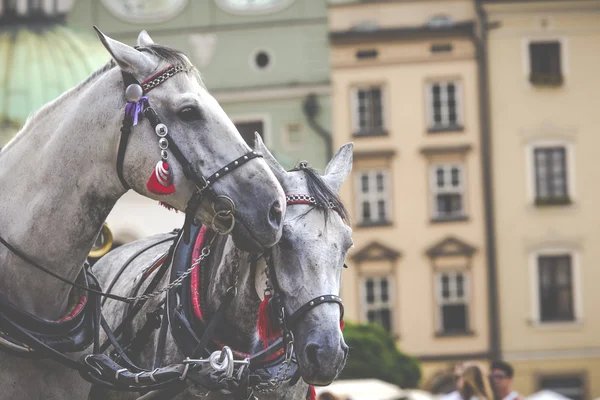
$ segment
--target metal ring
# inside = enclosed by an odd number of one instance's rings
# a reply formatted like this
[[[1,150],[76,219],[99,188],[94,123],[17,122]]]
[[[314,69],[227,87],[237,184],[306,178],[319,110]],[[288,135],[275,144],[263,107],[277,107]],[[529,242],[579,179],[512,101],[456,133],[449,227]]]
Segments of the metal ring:
[[[168,148],[169,144],[168,140],[164,137],[161,137],[158,142],[159,147],[161,150],[165,150]]]
[[[161,158],[166,161],[168,158],[168,152],[165,150],[161,150]]]
[[[219,216],[218,212],[213,218],[211,224],[212,229],[216,231],[218,234],[222,235],[226,235],[230,233],[234,228],[235,224],[235,218],[232,214],[228,214],[231,220],[231,225],[226,230],[222,230],[218,227],[216,226],[215,222],[218,218],[222,220],[223,218],[219,217]]]
[[[236,210],[235,204],[233,200],[227,196],[223,195],[218,195],[217,198],[217,200],[222,199],[230,203],[230,212],[233,214],[235,214]],[[212,202],[212,207],[214,212],[217,213],[217,211],[215,207],[216,203],[214,202]],[[224,210],[219,210],[222,211]]]

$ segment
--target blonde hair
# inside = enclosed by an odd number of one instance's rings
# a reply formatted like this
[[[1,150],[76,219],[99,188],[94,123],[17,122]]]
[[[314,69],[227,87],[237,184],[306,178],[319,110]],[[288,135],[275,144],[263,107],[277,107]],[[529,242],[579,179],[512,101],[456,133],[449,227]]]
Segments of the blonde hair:
[[[482,400],[494,400],[489,381],[484,375],[481,368],[476,365],[466,365],[462,373],[463,381],[463,386],[460,392],[462,399],[468,400],[473,397],[477,397]]]

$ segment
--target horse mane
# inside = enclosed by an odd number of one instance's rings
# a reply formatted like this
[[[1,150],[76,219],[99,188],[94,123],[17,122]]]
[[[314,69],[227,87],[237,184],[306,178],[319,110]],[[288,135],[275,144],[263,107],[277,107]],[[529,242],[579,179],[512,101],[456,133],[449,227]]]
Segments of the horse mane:
[[[349,215],[347,210],[337,193],[332,190],[329,186],[322,178],[315,169],[308,166],[306,162],[302,162],[297,166],[289,171],[301,171],[306,178],[309,194],[314,197],[319,208],[321,208],[324,212],[326,221],[328,220],[330,211],[333,210],[337,212],[345,223],[349,223]]]

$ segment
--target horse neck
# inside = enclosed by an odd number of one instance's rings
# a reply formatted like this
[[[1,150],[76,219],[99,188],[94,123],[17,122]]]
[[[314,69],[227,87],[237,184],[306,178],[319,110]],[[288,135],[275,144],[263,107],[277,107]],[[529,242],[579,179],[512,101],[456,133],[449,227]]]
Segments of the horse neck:
[[[227,237],[222,245],[220,257],[212,257],[214,261],[209,275],[210,281],[207,291],[207,312],[212,316],[224,298],[227,290],[233,284],[235,272],[237,269],[237,293],[225,314],[224,320],[214,336],[237,350],[250,353],[254,347],[256,324],[260,300],[256,294],[253,269],[250,264],[250,254],[235,248],[231,237]]]
[[[43,266],[70,280],[76,279],[104,221],[117,200],[125,191],[119,182],[115,169],[117,143],[124,102],[116,71],[112,70],[95,80],[72,90],[38,112],[0,155],[2,166],[0,177],[3,187],[0,191],[0,236]],[[70,286],[35,269],[4,247],[0,245],[0,293],[18,306],[42,318],[57,319],[67,310]]]

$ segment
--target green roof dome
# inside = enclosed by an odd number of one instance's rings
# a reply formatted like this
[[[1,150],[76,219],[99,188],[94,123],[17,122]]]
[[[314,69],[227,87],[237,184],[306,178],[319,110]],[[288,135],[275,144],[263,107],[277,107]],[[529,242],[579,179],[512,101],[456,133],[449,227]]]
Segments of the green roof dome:
[[[38,109],[46,103],[56,98],[69,89],[74,87],[109,60],[109,55],[95,36],[79,34],[59,23],[31,24],[11,24],[0,27],[0,90],[0,125],[22,125],[30,113]]]

